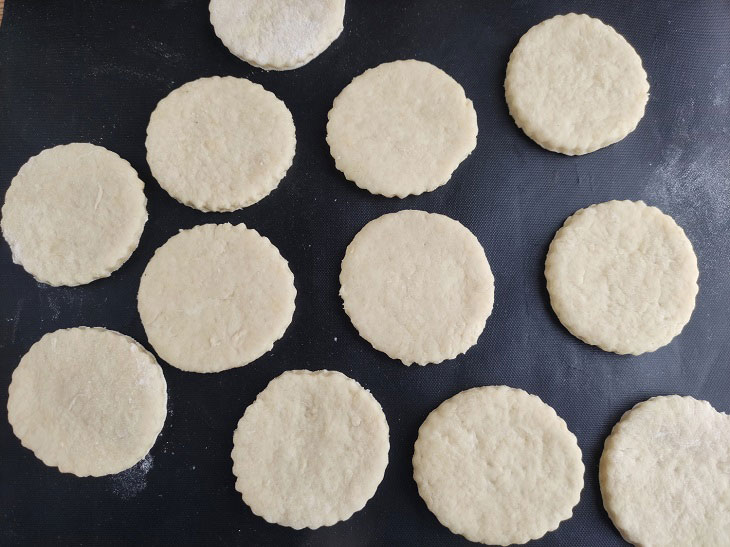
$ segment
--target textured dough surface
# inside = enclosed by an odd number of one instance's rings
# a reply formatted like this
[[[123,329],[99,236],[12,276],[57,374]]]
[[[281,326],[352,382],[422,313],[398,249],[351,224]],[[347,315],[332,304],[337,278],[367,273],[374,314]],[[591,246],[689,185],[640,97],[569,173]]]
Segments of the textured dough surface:
[[[328,115],[327,140],[337,168],[360,188],[389,197],[402,197],[431,191],[448,182],[453,172],[475,147],[478,130],[476,112],[461,86],[445,72],[428,63],[414,60],[406,60],[382,64],[359,75],[336,98]]]
[[[607,439],[600,462],[599,478],[604,505],[611,519],[626,540],[640,547],[659,546],[730,546],[730,416],[716,411],[708,402],[675,395],[652,398],[637,405],[623,416]]]
[[[698,274],[697,260],[691,244],[681,227],[657,208],[648,206],[640,201],[609,201],[580,210],[567,219],[552,241],[546,258],[545,273],[551,304],[560,321],[571,333],[585,342],[615,353],[636,355],[653,351],[669,343],[683,328],[690,318],[695,305]]]
[[[584,468],[576,438],[555,411],[536,396],[507,386],[487,386],[466,390],[447,400],[431,413],[420,427],[413,458],[414,476],[421,497],[443,525],[472,541],[497,545],[519,544],[541,537],[572,516],[573,507],[578,503],[583,485]]]
[[[288,70],[303,66],[323,52],[342,33],[345,8],[345,0],[211,0],[209,5],[210,19],[216,34],[231,53],[252,65],[268,70]]]
[[[293,162],[296,140],[292,115],[283,102],[260,85],[241,78],[227,77],[210,77],[188,82],[160,101],[151,116],[147,130],[147,159],[153,175],[164,189],[174,198],[184,204],[203,211],[230,211],[251,205],[265,197],[277,186]]]
[[[346,312],[361,336],[371,343],[374,348],[407,365],[437,363],[465,352],[476,343],[492,310],[494,298],[494,279],[484,251],[476,237],[460,223],[443,215],[410,210],[382,216],[368,223],[355,237],[346,250],[340,276],[340,292]]]
[[[183,370],[198,372],[215,372],[245,365],[272,349],[274,342],[282,337],[293,316],[296,292],[293,275],[286,261],[272,243],[255,230],[246,228],[243,224],[208,224],[181,231],[158,249],[146,268],[141,280],[138,296],[138,309],[149,341],[159,356],[170,364]]]
[[[164,424],[167,404],[167,389],[162,370],[153,356],[134,340],[119,333],[101,328],[80,327],[48,333],[32,346],[13,373],[9,389],[8,418],[15,434],[25,446],[47,465],[78,476],[99,476],[117,473],[129,468],[144,458],[153,445]]]
[[[359,511],[374,494],[383,477],[388,460],[389,442],[389,428],[380,405],[372,395],[355,381],[338,372],[297,370],[286,372],[271,381],[246,410],[234,434],[233,471],[237,478],[236,487],[253,512],[270,522],[298,529],[333,525]]]
[[[510,56],[505,79],[505,94],[510,113],[518,126],[532,139],[545,149],[570,155],[586,154],[619,141],[633,131],[643,116],[649,93],[649,84],[639,56],[630,44],[611,27],[596,19],[583,14],[570,13],[553,17],[533,27],[522,37]]]
[[[146,201],[141,180],[128,162],[105,148],[86,143],[73,143],[47,149],[27,161],[12,180],[2,210],[2,232],[12,251],[13,260],[39,281],[54,286],[75,286],[108,276],[122,265],[136,248],[147,220]]]

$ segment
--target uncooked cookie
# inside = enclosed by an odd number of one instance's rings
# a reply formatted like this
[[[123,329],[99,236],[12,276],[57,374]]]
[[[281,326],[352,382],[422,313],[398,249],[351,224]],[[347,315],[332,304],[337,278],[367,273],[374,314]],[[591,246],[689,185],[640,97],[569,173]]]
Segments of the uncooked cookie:
[[[328,526],[347,519],[362,508],[374,494],[383,477],[388,460],[389,442],[389,428],[380,405],[370,393],[353,380],[338,372],[297,370],[284,373],[270,382],[247,409],[239,422],[233,438],[233,473],[237,476],[236,487],[253,513],[270,522],[298,529]]]
[[[167,389],[162,370],[153,356],[134,340],[119,333],[101,328],[81,327],[56,331],[45,335],[26,352],[13,374],[9,389],[8,418],[15,434],[25,446],[47,465],[78,476],[99,476],[117,473],[129,468],[144,458],[153,445],[163,426],[166,417]]]
[[[604,505],[611,519],[626,540],[638,546],[730,546],[730,416],[715,411],[707,401],[673,395],[652,398],[637,405],[623,416],[607,439],[600,462],[599,478]]]
[[[361,336],[379,350],[407,365],[437,363],[465,352],[476,343],[492,310],[494,295],[494,279],[484,251],[476,237],[459,222],[442,215],[412,210],[407,210],[382,216],[368,223],[355,237],[346,250],[340,276],[340,292],[346,312]]]
[[[572,516],[573,507],[578,503],[583,485],[584,468],[576,439],[553,409],[538,398],[521,390],[503,386],[489,386],[466,390],[447,400],[431,413],[420,427],[413,458],[414,476],[421,497],[443,525],[472,541],[497,545],[519,544],[541,537]]]
[[[532,139],[545,149],[569,155],[586,154],[619,141],[633,131],[643,116],[649,93],[649,84],[639,56],[629,43],[611,27],[596,19],[583,14],[570,13],[553,17],[533,27],[522,37],[510,56],[505,79],[505,94],[510,113],[519,127]]]
[[[345,7],[345,0],[211,0],[209,5],[210,19],[216,34],[231,53],[250,64],[266,70],[289,70],[305,65],[324,51],[342,33]]]
[[[199,79],[185,84],[160,101],[151,116],[147,130],[147,160],[153,175],[164,189],[174,198],[182,203],[203,211],[232,211],[256,203],[276,188],[292,163],[295,151],[295,128],[291,114],[283,102],[261,86],[244,79],[231,77],[213,77]]]
[[[11,249],[13,260],[39,281],[54,286],[76,286],[109,276],[128,259],[137,246],[147,219],[146,202],[142,182],[128,162],[105,148],[86,143],[73,143],[47,149],[27,161],[12,180],[2,208],[2,232]]]
[[[695,305],[698,275],[697,260],[690,242],[681,228],[668,216],[655,207],[650,207],[640,201],[610,201],[579,210],[568,218],[551,243],[545,265],[545,273],[551,304],[560,321],[571,333],[585,342],[615,353],[636,355],[653,351],[669,343],[683,328],[690,318]]]
[[[215,372],[245,365],[272,349],[274,342],[281,338],[291,321],[295,306],[294,279],[286,261],[270,241],[242,224],[208,224],[182,231],[171,238],[155,252],[142,277],[138,295],[138,309],[149,341],[162,359],[182,370],[198,372]]]
[[[459,84],[443,71],[429,63],[413,60],[406,60],[382,64],[359,75],[336,98],[328,116],[327,140],[337,168],[360,188],[389,197],[404,197],[434,190],[447,182],[456,168],[475,148],[478,129],[474,107]]]

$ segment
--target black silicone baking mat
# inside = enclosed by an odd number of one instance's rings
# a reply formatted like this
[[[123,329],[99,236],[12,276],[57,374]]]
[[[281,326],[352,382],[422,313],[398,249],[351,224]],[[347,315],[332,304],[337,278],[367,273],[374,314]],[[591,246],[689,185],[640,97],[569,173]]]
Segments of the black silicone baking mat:
[[[440,525],[417,494],[410,462],[419,424],[438,403],[464,389],[485,384],[508,384],[536,394],[556,409],[577,436],[586,465],[585,488],[573,518],[532,545],[609,546],[623,544],[602,508],[596,469],[604,438],[620,415],[637,402],[657,394],[680,393],[708,400],[718,409],[730,412],[730,1],[625,1],[347,0],[344,32],[332,46],[308,65],[294,71],[266,73],[234,58],[213,34],[205,0],[131,1],[7,0],[0,32],[0,190],[3,194],[22,163],[45,148],[78,140],[103,145],[130,161],[145,182],[150,216],[138,250],[112,277],[74,288],[54,288],[40,284],[11,261],[8,245],[0,242],[0,407],[4,407],[12,371],[28,348],[46,332],[79,325],[104,326],[129,335],[149,347],[135,307],[140,275],[155,249],[180,229],[210,222],[243,222],[271,239],[291,265],[298,292],[293,323],[273,351],[247,367],[211,375],[188,374],[163,363],[169,390],[169,414],[162,434],[144,463],[118,476],[82,480],[46,467],[19,443],[0,409],[0,544],[112,544],[116,543],[310,545],[464,545],[468,542]],[[374,498],[348,521],[314,531],[296,531],[270,524],[252,514],[234,488],[230,456],[233,429],[245,408],[273,377],[290,368],[337,369],[358,380],[380,400],[391,427],[390,464]],[[548,243],[565,218],[583,206],[612,199],[642,199],[673,216],[694,244],[701,273],[697,306],[689,325],[669,346],[639,357],[609,354],[576,340],[558,322],[549,305],[542,270]],[[344,312],[338,294],[339,263],[351,238],[369,220],[407,207],[443,213],[463,222],[483,244],[496,278],[495,308],[477,345],[465,355],[442,364],[408,368],[378,352],[358,336]],[[153,180],[145,160],[145,127],[156,102],[184,82],[210,75],[235,75],[256,81],[285,101],[296,122],[297,150],[293,166],[277,190],[257,204],[232,214],[201,213],[175,202]],[[478,145],[447,185],[431,193],[402,200],[373,196],[345,180],[334,166],[325,141],[326,116],[334,98],[354,76],[387,60],[418,58],[439,66],[461,83],[478,112]],[[585,12],[615,27],[638,50],[649,76],[652,91],[645,115],[635,132],[619,143],[586,156],[569,157],[545,151],[524,136],[510,119],[502,93],[507,57],[523,33],[543,19],[571,11]]]

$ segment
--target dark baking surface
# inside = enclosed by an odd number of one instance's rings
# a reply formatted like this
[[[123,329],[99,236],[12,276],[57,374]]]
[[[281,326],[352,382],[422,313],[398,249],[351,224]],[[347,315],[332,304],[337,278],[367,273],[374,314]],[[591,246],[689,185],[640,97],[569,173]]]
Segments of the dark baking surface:
[[[39,283],[12,262],[7,244],[0,244],[0,406],[4,407],[11,375],[21,356],[46,332],[79,325],[102,326],[130,335],[150,349],[136,309],[136,293],[141,273],[154,250],[180,229],[210,222],[243,222],[270,238],[290,264],[298,291],[294,321],[272,352],[245,368],[209,375],[188,374],[162,363],[169,388],[169,415],[162,433],[145,462],[119,476],[80,479],[45,466],[19,444],[4,416],[0,421],[0,543],[118,544],[125,543],[308,545],[468,545],[439,524],[418,495],[409,460],[420,423],[440,402],[464,389],[484,384],[508,384],[536,394],[556,409],[577,436],[586,463],[585,488],[573,518],[532,545],[610,546],[623,544],[602,507],[596,471],[603,441],[623,412],[651,395],[681,393],[708,400],[718,409],[730,412],[730,1],[667,2],[541,1],[534,2],[347,0],[344,34],[310,64],[294,71],[265,73],[233,57],[213,34],[205,1],[8,1],[0,31],[0,189],[3,194],[23,162],[46,147],[84,140],[107,147],[129,160],[146,184],[149,220],[136,253],[109,278],[76,288],[54,288]],[[235,423],[266,383],[286,369],[325,368],[343,371],[372,391],[383,407],[391,428],[390,464],[374,498],[348,521],[314,531],[295,531],[267,523],[252,514],[234,488],[230,454]],[[576,340],[558,322],[549,305],[542,270],[546,250],[556,229],[578,208],[612,199],[643,199],[673,216],[686,232],[699,256],[700,290],[694,315],[680,336],[657,352],[634,358],[606,353]],[[478,344],[465,355],[442,364],[408,368],[378,352],[358,336],[344,312],[338,294],[339,263],[350,240],[365,223],[381,214],[407,208],[444,213],[464,223],[483,243],[496,278],[496,305]],[[257,204],[232,214],[202,213],[175,202],[153,180],[145,160],[145,127],[156,102],[184,82],[210,75],[236,75],[258,82],[284,100],[295,116],[298,148],[293,166],[276,191]],[[402,200],[373,196],[345,180],[335,168],[324,139],[327,113],[335,96],[355,75],[382,62],[413,57],[436,64],[462,84],[478,112],[479,144],[447,185],[431,193]],[[544,151],[523,135],[508,115],[502,87],[507,57],[523,33],[544,18],[572,11],[586,12],[615,27],[641,54],[652,88],[646,114],[635,132],[619,143],[586,156],[570,157]]]

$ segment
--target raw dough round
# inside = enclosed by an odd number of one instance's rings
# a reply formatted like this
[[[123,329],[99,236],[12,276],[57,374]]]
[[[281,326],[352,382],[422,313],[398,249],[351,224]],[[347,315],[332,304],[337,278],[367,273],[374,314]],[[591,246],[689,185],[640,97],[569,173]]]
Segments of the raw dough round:
[[[294,123],[291,114],[284,103],[260,85],[241,78],[227,77],[211,77],[196,80],[185,84],[160,101],[151,116],[146,139],[147,159],[153,175],[164,189],[174,198],[184,204],[203,211],[233,211],[257,202],[266,196],[277,186],[292,164],[296,143]]]
[[[2,232],[12,251],[13,260],[39,281],[54,286],[75,286],[108,276],[122,265],[136,248],[147,220],[146,201],[142,182],[128,162],[105,148],[86,143],[73,143],[47,149],[27,161],[12,180],[2,208]]]
[[[569,155],[586,154],[619,141],[633,131],[643,116],[649,93],[649,84],[639,56],[630,44],[611,27],[596,19],[583,14],[570,13],[553,17],[533,27],[522,37],[510,56],[505,79],[505,94],[510,113],[518,126],[532,139],[545,149]]]
[[[99,476],[117,473],[130,468],[146,456],[160,433],[166,417],[167,389],[162,370],[153,356],[134,340],[117,332],[99,328],[80,327],[48,333],[32,346],[13,373],[9,389],[8,418],[15,434],[25,446],[47,465],[78,476]]]
[[[237,478],[236,487],[253,513],[270,522],[298,529],[328,526],[347,519],[362,508],[374,494],[383,477],[388,462],[389,430],[382,408],[372,395],[355,381],[338,372],[297,370],[286,372],[271,381],[246,410],[234,434],[233,471]]]
[[[407,210],[382,216],[368,223],[355,237],[346,250],[340,276],[340,292],[346,312],[361,336],[371,343],[374,348],[407,365],[437,363],[465,352],[476,343],[492,310],[494,295],[494,279],[484,251],[476,237],[460,223],[443,215],[413,210]]]
[[[158,249],[146,268],[141,280],[138,296],[138,309],[149,341],[161,358],[179,369],[196,372],[216,372],[248,364],[272,349],[274,342],[281,338],[293,318],[296,294],[293,275],[277,248],[265,237],[241,224],[208,224],[181,231]]]
[[[342,32],[346,0],[211,0],[209,5],[210,19],[216,34],[231,53],[252,65],[267,70],[288,70],[303,66],[323,52]]]
[[[327,140],[337,168],[360,188],[389,197],[404,197],[434,190],[447,182],[456,168],[475,148],[478,129],[476,114],[471,101],[466,97],[463,88],[445,72],[428,63],[414,60],[406,60],[382,64],[356,77],[337,97],[328,115]]]
[[[599,478],[604,505],[612,521],[626,540],[638,546],[730,546],[730,416],[715,411],[709,402],[673,395],[652,398],[637,405],[623,416],[607,439],[600,462]]]
[[[653,351],[669,343],[683,328],[690,318],[695,305],[698,274],[697,260],[690,242],[675,221],[655,207],[650,207],[640,201],[610,201],[579,210],[568,218],[551,243],[545,265],[545,274],[552,307],[562,324],[575,336],[587,343],[618,354],[639,354]]]
[[[555,411],[536,396],[507,386],[488,386],[466,390],[447,400],[431,413],[420,427],[413,458],[414,476],[421,497],[443,525],[472,541],[497,545],[519,544],[541,537],[572,516],[572,509],[578,503],[583,485],[584,468],[576,438]]]

